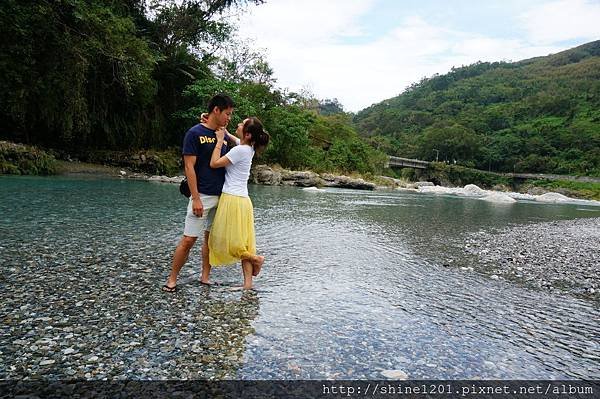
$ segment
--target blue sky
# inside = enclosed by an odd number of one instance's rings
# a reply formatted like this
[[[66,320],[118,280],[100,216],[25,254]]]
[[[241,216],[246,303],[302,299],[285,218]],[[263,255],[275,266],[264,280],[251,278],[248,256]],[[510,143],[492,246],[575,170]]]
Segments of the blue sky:
[[[514,61],[554,53],[600,38],[600,0],[446,0],[268,0],[265,4],[250,8],[241,20],[240,37],[251,40],[256,48],[263,49],[268,61],[273,68],[279,86],[294,91],[308,90],[319,98],[338,98],[347,111],[355,112],[372,104],[400,94],[406,87],[426,76],[445,73],[455,66],[467,65],[477,61]]]

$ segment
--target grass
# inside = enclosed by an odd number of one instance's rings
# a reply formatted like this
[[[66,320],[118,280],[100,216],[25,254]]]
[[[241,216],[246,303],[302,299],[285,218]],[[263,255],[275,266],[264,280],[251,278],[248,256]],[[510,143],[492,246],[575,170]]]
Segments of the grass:
[[[534,186],[543,188],[547,190],[561,193],[568,196],[600,201],[600,183],[587,182],[567,181],[562,180],[558,181],[544,180],[537,180],[529,182]]]

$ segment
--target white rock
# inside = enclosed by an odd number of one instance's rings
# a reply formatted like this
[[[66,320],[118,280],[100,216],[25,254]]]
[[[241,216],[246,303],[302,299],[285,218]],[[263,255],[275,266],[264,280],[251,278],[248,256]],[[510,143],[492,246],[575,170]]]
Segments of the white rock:
[[[313,186],[314,187],[307,187],[302,189],[303,191],[312,192],[323,192],[326,190],[323,190]]]
[[[434,183],[426,181],[425,182],[421,181],[413,183],[415,184],[413,185],[418,188],[423,187],[431,187],[435,186]]]
[[[404,372],[401,370],[385,370],[380,373],[387,378],[395,380],[406,380],[408,379],[408,375]]]
[[[41,366],[50,365],[55,363],[55,360],[47,359],[46,360],[42,360],[39,364]]]
[[[450,194],[455,193],[455,190],[446,187],[440,186],[426,186],[424,187],[420,187],[419,186],[418,191],[423,193],[444,194]]]
[[[492,192],[484,197],[482,199],[489,202],[498,203],[507,203],[505,204],[515,203],[516,201],[514,198],[504,193],[498,192]]]
[[[469,184],[465,186],[464,186],[463,190],[466,192],[479,195],[483,195],[487,192],[474,184]]]
[[[541,202],[564,202],[571,201],[571,199],[561,194],[557,193],[550,192],[536,197],[535,200]]]

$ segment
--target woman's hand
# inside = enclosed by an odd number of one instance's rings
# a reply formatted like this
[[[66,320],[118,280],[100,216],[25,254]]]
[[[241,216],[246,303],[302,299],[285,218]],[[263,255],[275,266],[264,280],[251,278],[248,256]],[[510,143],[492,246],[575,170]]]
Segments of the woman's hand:
[[[217,140],[218,143],[222,143],[224,140],[226,132],[226,129],[224,128],[220,128],[216,130],[215,133]]]

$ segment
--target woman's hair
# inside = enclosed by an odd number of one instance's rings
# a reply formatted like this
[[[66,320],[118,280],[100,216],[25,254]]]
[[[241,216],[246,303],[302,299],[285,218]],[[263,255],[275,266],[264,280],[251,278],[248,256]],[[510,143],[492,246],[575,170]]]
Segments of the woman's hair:
[[[260,151],[264,150],[267,146],[270,140],[270,136],[264,128],[262,122],[258,118],[254,117],[250,117],[245,123],[243,127],[243,133],[251,133],[251,141],[256,151]]]

